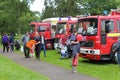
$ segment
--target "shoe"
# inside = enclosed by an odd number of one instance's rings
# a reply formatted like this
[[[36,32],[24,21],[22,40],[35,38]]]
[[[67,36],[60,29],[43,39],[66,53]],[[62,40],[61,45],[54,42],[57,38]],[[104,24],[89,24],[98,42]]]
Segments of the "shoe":
[[[31,58],[29,56],[25,56],[25,58]]]
[[[40,58],[36,58],[36,60],[40,61]]]
[[[72,71],[72,73],[76,73],[78,71]]]

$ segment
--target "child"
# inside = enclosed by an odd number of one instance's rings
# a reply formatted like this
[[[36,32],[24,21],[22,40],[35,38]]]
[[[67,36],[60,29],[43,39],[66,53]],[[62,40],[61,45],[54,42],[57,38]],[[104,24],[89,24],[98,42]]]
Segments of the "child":
[[[26,46],[29,50],[30,54],[30,57],[34,57],[34,52],[36,41],[35,40],[31,40],[27,42]],[[28,53],[28,55],[29,55],[29,54]]]
[[[16,50],[19,50],[20,48],[20,44],[18,40],[15,42],[15,46]]]
[[[60,53],[61,51],[61,58],[59,59],[68,58],[67,49],[67,47],[66,46],[62,46],[61,49]]]

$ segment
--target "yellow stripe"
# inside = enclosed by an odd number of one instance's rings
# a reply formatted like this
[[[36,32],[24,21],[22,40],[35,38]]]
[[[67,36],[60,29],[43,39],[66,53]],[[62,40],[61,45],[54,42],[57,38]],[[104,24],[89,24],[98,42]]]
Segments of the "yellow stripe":
[[[106,36],[111,37],[116,37],[120,36],[120,33],[108,33],[108,35]]]

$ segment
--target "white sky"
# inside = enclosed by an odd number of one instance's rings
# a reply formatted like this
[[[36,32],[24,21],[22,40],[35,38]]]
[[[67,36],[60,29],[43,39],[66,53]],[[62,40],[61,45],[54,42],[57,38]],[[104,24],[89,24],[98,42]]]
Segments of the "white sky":
[[[33,4],[30,5],[30,10],[33,11],[39,11],[41,14],[43,7],[44,9],[44,0],[35,0]]]

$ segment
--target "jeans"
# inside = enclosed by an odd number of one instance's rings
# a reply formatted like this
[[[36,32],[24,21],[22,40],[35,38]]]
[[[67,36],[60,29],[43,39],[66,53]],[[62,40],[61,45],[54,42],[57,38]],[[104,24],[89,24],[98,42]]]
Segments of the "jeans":
[[[45,44],[40,44],[40,53],[43,48],[44,51],[44,57],[46,57],[46,49]]]
[[[119,66],[120,66],[120,53],[117,53],[117,58]]]

